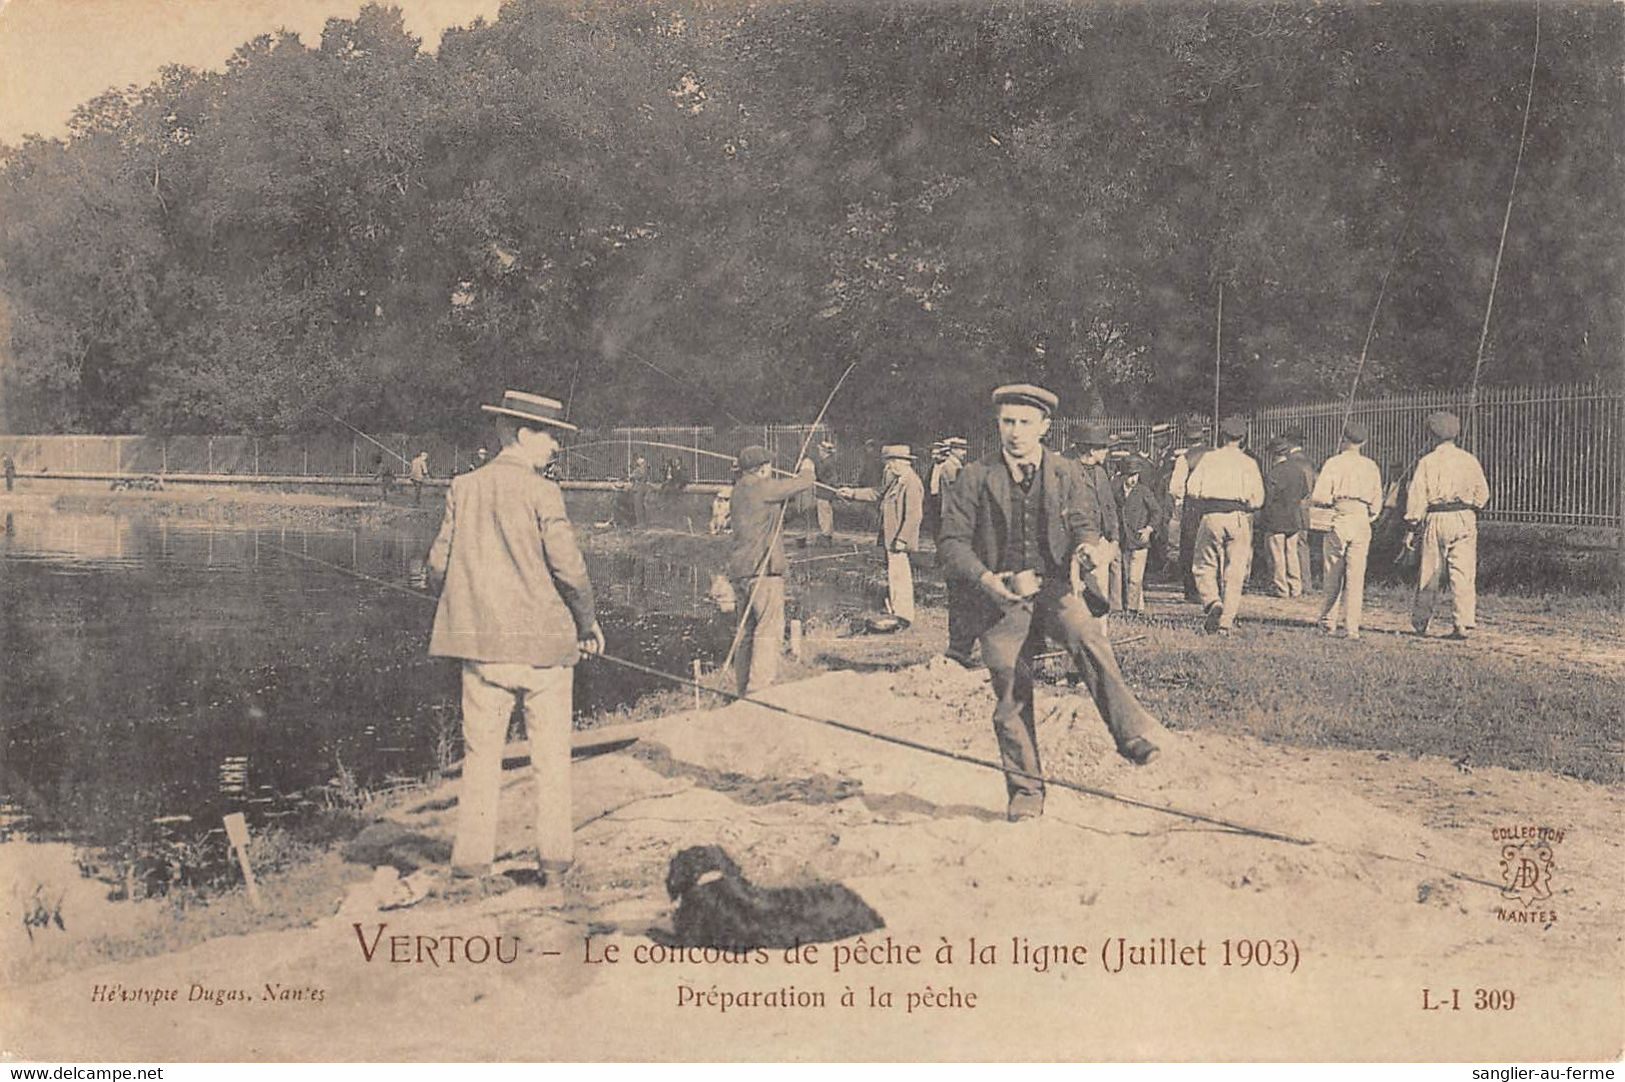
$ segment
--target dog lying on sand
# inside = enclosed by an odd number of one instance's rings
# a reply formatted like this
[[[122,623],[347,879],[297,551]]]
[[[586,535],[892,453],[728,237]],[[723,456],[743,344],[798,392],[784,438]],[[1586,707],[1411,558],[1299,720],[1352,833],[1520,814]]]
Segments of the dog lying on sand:
[[[839,883],[819,882],[800,887],[762,888],[747,881],[738,865],[718,846],[688,847],[671,859],[666,880],[668,895],[679,902],[673,918],[674,945],[737,949],[788,947],[806,943],[836,941],[884,928],[884,920],[853,891]]]

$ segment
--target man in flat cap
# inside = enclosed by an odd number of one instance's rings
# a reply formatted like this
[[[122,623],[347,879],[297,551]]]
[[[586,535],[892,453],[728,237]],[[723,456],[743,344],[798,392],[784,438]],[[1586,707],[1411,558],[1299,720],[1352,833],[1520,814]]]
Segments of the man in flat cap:
[[[1265,550],[1270,570],[1272,593],[1278,597],[1296,597],[1304,593],[1305,571],[1300,558],[1299,539],[1306,524],[1304,505],[1311,491],[1307,476],[1296,462],[1289,459],[1290,441],[1282,435],[1271,439],[1266,446],[1266,459],[1270,464],[1265,475],[1265,498],[1258,524],[1265,536]]]
[[[1083,499],[1089,506],[1101,509],[1099,527],[1096,531],[1103,540],[1112,542],[1114,549],[1104,550],[1116,553],[1110,566],[1100,569],[1104,576],[1107,598],[1111,611],[1122,608],[1120,545],[1118,547],[1120,524],[1115,488],[1107,468],[1114,437],[1105,423],[1096,421],[1084,421],[1076,436],[1077,452],[1076,461],[1085,483]]]
[[[1409,486],[1404,516],[1407,526],[1406,549],[1419,548],[1419,580],[1412,611],[1412,626],[1418,636],[1425,635],[1438,597],[1441,573],[1448,569],[1456,622],[1451,638],[1466,639],[1476,625],[1476,568],[1477,514],[1488,502],[1489,492],[1484,472],[1476,457],[1456,444],[1461,428],[1459,418],[1447,411],[1430,414],[1426,423],[1434,447],[1418,461]]]
[[[1326,565],[1325,598],[1319,620],[1326,633],[1336,632],[1339,604],[1343,607],[1348,639],[1360,639],[1364,582],[1372,535],[1371,525],[1382,509],[1383,489],[1378,465],[1361,452],[1368,434],[1362,422],[1351,420],[1344,426],[1341,451],[1328,460],[1319,473],[1311,499],[1314,506],[1332,509],[1332,524],[1326,536]]]
[[[1196,532],[1202,509],[1199,502],[1189,502],[1187,490],[1190,473],[1211,449],[1206,441],[1207,428],[1199,422],[1194,420],[1187,423],[1184,430],[1184,448],[1175,450],[1168,491],[1172,507],[1170,522],[1170,545],[1177,545],[1179,572],[1186,601],[1199,600],[1193,573]]]
[[[1114,508],[1094,502],[1094,488],[1074,464],[1042,446],[1058,401],[1052,392],[1029,384],[999,387],[992,395],[1000,445],[995,452],[967,465],[945,499],[939,555],[947,575],[976,590],[969,614],[997,697],[993,720],[1006,776],[1009,819],[1029,819],[1042,813],[1044,792],[1034,718],[1032,658],[1041,649],[1045,630],[1064,644],[1078,666],[1122,756],[1137,764],[1149,763],[1159,751],[1150,738],[1158,725],[1127,685],[1108,640],[1101,605],[1092,606],[1070,588],[1078,549],[1097,549]]]
[[[1233,628],[1252,561],[1253,514],[1263,504],[1264,488],[1258,464],[1242,449],[1247,433],[1246,420],[1231,415],[1220,422],[1220,446],[1203,455],[1186,482],[1187,504],[1199,500],[1202,513],[1197,525],[1192,569],[1204,613],[1204,627],[1210,633],[1226,634]]]
[[[814,463],[805,459],[794,477],[773,478],[772,456],[763,446],[751,445],[741,449],[738,458],[739,478],[734,484],[730,502],[730,517],[736,541],[727,567],[746,609],[741,614],[741,629],[732,651],[738,693],[745,696],[775,682],[779,660],[783,650],[785,594],[784,578],[788,565],[782,541],[784,504],[814,487],[816,476]]]
[[[924,507],[924,487],[913,467],[913,453],[906,444],[885,444],[881,451],[884,469],[880,488],[843,488],[838,491],[842,498],[880,505],[880,524],[877,540],[886,558],[888,582],[888,605],[891,612],[909,625],[915,620],[914,590],[910,553],[919,549],[919,536]]]
[[[1138,614],[1144,614],[1144,578],[1151,541],[1157,524],[1162,520],[1162,507],[1154,488],[1144,480],[1151,468],[1151,462],[1137,454],[1130,457],[1117,484],[1117,500],[1121,522],[1122,571],[1124,610]]]
[[[442,584],[429,650],[431,656],[460,658],[465,759],[452,861],[454,876],[480,877],[490,873],[495,854],[502,751],[515,701],[522,704],[536,785],[535,838],[540,870],[547,875],[562,871],[573,859],[570,775],[573,667],[582,655],[601,652],[605,643],[595,615],[592,587],[557,485],[540,474],[558,449],[558,431],[574,431],[557,399],[508,390],[499,406],[481,406],[495,419],[502,450],[485,466],[451,480],[441,527],[426,560],[432,577]]]
[[[1286,445],[1286,461],[1295,466],[1303,475],[1303,499],[1300,505],[1299,528],[1296,539],[1303,590],[1315,588],[1317,575],[1323,573],[1323,545],[1319,533],[1310,528],[1309,515],[1309,497],[1317,481],[1318,474],[1304,447],[1308,437],[1301,424],[1297,423],[1283,431],[1282,438]]]

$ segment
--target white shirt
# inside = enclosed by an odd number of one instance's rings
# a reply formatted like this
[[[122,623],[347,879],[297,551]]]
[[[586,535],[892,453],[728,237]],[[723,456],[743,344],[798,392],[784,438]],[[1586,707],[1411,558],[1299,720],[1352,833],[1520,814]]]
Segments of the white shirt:
[[[1376,463],[1353,448],[1348,448],[1328,460],[1319,474],[1311,499],[1315,505],[1331,506],[1340,501],[1359,501],[1365,505],[1367,518],[1375,518],[1382,505],[1383,494],[1380,471]]]
[[[1041,446],[1038,451],[1030,458],[1026,459],[1017,458],[1001,448],[1001,454],[1007,466],[1013,481],[1019,484],[1023,478],[1022,464],[1029,463],[1036,467],[1041,467],[1044,450]]]
[[[1258,464],[1242,450],[1239,443],[1233,443],[1205,452],[1189,475],[1185,488],[1186,499],[1226,500],[1242,502],[1252,509],[1260,508],[1264,501],[1264,487]]]
[[[1473,455],[1452,443],[1442,443],[1419,460],[1408,490],[1405,519],[1410,522],[1420,522],[1431,504],[1459,501],[1481,509],[1489,500],[1489,490],[1481,465]]]

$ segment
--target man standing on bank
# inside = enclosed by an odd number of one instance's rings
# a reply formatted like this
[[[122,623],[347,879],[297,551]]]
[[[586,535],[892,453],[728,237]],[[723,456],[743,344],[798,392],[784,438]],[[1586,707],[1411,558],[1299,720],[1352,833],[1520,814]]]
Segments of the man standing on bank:
[[[1267,459],[1270,463],[1265,479],[1265,499],[1258,523],[1265,535],[1267,561],[1271,576],[1271,593],[1277,597],[1295,597],[1303,595],[1307,569],[1302,566],[1299,538],[1307,525],[1304,503],[1310,496],[1311,484],[1299,464],[1290,458],[1290,442],[1284,437],[1274,437],[1267,445]]]
[[[1220,446],[1204,454],[1191,472],[1186,485],[1186,508],[1196,503],[1203,512],[1197,523],[1192,569],[1204,613],[1204,628],[1210,633],[1227,634],[1233,628],[1252,561],[1253,515],[1262,505],[1265,493],[1258,465],[1242,448],[1248,430],[1243,418],[1232,416],[1220,422]]]
[[[820,442],[814,462],[815,475],[818,485],[815,491],[815,512],[820,544],[830,545],[834,544],[834,511],[831,496],[838,487],[836,448],[834,441],[825,437]]]
[[[1455,625],[1451,639],[1467,639],[1476,625],[1476,515],[1488,502],[1489,492],[1485,475],[1476,457],[1456,444],[1461,427],[1459,418],[1448,412],[1436,412],[1426,419],[1434,448],[1418,461],[1409,486],[1404,517],[1407,525],[1406,550],[1414,549],[1420,543],[1419,580],[1412,612],[1412,626],[1417,636],[1425,636],[1438,596],[1441,573],[1447,568],[1453,600]]]
[[[1154,490],[1144,480],[1151,469],[1151,462],[1136,453],[1129,459],[1117,488],[1117,501],[1121,518],[1123,598],[1123,606],[1126,611],[1144,615],[1144,580],[1150,546],[1156,525],[1161,520],[1162,507]]]
[[[595,617],[592,589],[558,486],[540,474],[558,449],[557,430],[573,431],[558,400],[509,390],[499,406],[480,407],[495,418],[502,450],[487,466],[453,479],[447,496],[444,518],[427,560],[432,576],[442,584],[429,653],[462,660],[462,705],[465,760],[452,862],[454,876],[479,877],[489,873],[495,856],[502,749],[515,701],[522,703],[536,789],[535,844],[542,874],[561,873],[573,860],[570,772],[573,667],[582,655],[602,652],[605,640]]]
[[[763,446],[747,445],[738,455],[739,478],[734,485],[730,502],[730,517],[736,541],[727,568],[747,611],[741,613],[742,626],[733,654],[738,693],[746,696],[775,682],[783,643],[785,624],[785,575],[788,565],[782,541],[783,504],[815,486],[815,466],[805,458],[798,473],[789,478],[773,478],[772,457]]]
[[[909,554],[919,548],[919,536],[924,507],[923,484],[914,469],[911,449],[905,444],[887,444],[882,449],[884,471],[880,488],[841,488],[838,493],[845,499],[879,504],[881,521],[877,540],[887,560],[888,602],[890,611],[907,625],[914,623],[915,613],[912,567]]]
[[[975,589],[969,612],[997,698],[993,719],[1006,777],[1010,820],[1030,819],[1042,813],[1044,793],[1034,719],[1032,658],[1041,650],[1045,631],[1062,642],[1081,671],[1121,754],[1135,764],[1149,764],[1159,751],[1148,735],[1158,723],[1138,702],[1119,669],[1102,621],[1071,588],[1071,570],[1079,547],[1099,545],[1103,516],[1116,510],[1091,504],[1082,475],[1075,465],[1042,446],[1059,399],[1051,392],[1031,384],[999,387],[992,395],[1000,444],[996,452],[966,466],[945,497],[939,552],[946,574]]]
[[[1320,624],[1328,634],[1336,632],[1339,601],[1343,601],[1348,639],[1359,640],[1363,605],[1363,589],[1372,533],[1371,525],[1382,509],[1383,491],[1379,467],[1361,452],[1368,435],[1363,423],[1350,420],[1343,429],[1343,450],[1326,462],[1319,474],[1310,500],[1315,506],[1332,508],[1333,518],[1325,539],[1326,559],[1325,601],[1320,614]]]

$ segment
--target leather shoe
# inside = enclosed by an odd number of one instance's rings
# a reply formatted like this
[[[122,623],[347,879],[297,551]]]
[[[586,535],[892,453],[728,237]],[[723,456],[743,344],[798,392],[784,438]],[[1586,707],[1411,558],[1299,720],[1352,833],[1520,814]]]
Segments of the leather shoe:
[[[1147,765],[1156,759],[1161,750],[1151,741],[1144,737],[1133,737],[1123,745],[1121,753],[1125,759],[1138,766]]]
[[[1007,810],[1007,819],[1011,822],[1015,822],[1038,818],[1042,815],[1043,805],[1043,796],[1035,794],[1017,794],[1010,798]]]

